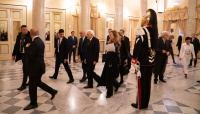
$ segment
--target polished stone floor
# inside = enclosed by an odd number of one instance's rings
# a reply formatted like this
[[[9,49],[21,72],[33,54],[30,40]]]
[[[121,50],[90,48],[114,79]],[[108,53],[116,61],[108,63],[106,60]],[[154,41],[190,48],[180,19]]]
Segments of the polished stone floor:
[[[178,64],[174,65],[171,61],[171,56],[169,59],[165,74],[164,75],[167,83],[158,82],[158,84],[153,84],[153,77],[152,82],[151,96],[149,106],[147,110],[138,110],[131,107],[131,103],[136,102],[136,80],[133,67],[130,73],[125,77],[125,83],[120,87],[118,92],[114,94],[114,96],[108,99],[105,98],[106,94],[106,90],[105,87],[100,87],[96,88],[96,81],[93,89],[83,89],[87,82],[79,83],[79,81],[82,76],[82,71],[80,63],[74,63],[70,64],[71,69],[75,79],[75,82],[72,84],[66,84],[68,77],[62,65],[57,80],[52,80],[47,77],[54,73],[55,58],[46,58],[51,65],[46,67],[46,72],[43,76],[41,80],[53,88],[58,90],[58,93],[55,98],[51,101],[50,98],[51,96],[47,93],[39,88],[38,89],[38,108],[31,110],[23,111],[23,107],[27,105],[29,102],[28,88],[22,91],[15,90],[21,85],[22,75],[21,62],[16,63],[9,61],[0,61],[0,114],[38,114],[42,113],[51,114],[200,114],[200,83],[195,82],[200,79],[200,60],[195,68],[193,67],[189,68],[188,78],[186,80],[184,77],[182,66],[176,57],[176,61]],[[97,74],[101,75],[103,65],[100,61],[97,65],[95,70]]]

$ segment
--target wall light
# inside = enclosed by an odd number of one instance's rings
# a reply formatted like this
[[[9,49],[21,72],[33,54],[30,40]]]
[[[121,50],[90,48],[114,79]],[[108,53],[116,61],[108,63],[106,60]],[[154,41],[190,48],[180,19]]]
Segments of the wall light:
[[[164,12],[164,0],[157,0],[157,9],[158,13],[160,13]]]

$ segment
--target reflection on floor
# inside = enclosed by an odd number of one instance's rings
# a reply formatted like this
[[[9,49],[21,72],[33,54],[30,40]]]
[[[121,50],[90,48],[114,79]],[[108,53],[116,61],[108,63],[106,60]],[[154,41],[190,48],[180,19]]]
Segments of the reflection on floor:
[[[39,107],[33,110],[23,111],[23,107],[27,105],[29,101],[28,89],[21,91],[16,90],[21,84],[22,77],[21,62],[16,63],[9,61],[0,61],[0,114],[39,114],[43,113],[50,114],[182,114],[200,114],[200,83],[195,82],[200,79],[200,75],[198,75],[200,72],[200,63],[198,62],[197,66],[189,68],[188,78],[186,80],[184,77],[182,66],[179,61],[177,65],[172,64],[170,56],[166,71],[164,75],[167,83],[158,82],[156,85],[152,83],[152,90],[151,97],[149,105],[148,110],[138,110],[131,107],[131,103],[136,102],[136,80],[133,67],[131,71],[128,76],[124,76],[125,82],[120,88],[118,92],[114,94],[114,96],[108,99],[105,98],[106,94],[106,87],[96,87],[97,83],[94,81],[94,89],[82,89],[87,83],[87,81],[82,83],[79,82],[82,76],[81,64],[79,63],[70,64],[71,69],[75,79],[75,82],[72,84],[66,84],[68,77],[62,65],[57,80],[52,80],[47,77],[50,76],[54,73],[55,62],[54,58],[47,58],[47,61],[51,64],[45,69],[47,69],[46,73],[42,77],[43,82],[58,90],[58,93],[53,101],[50,100],[50,95],[39,88],[38,89],[38,101]],[[100,62],[96,66],[95,70],[97,74],[101,75],[102,69],[104,64]]]

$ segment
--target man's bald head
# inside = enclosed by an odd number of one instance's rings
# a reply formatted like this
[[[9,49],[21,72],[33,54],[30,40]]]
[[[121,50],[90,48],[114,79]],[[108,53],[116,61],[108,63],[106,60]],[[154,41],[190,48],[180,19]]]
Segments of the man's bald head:
[[[38,29],[34,27],[34,28],[31,29],[30,32],[31,37],[33,38],[38,35],[39,35],[39,33]]]
[[[85,31],[83,30],[80,31],[80,36],[83,37],[85,36]]]

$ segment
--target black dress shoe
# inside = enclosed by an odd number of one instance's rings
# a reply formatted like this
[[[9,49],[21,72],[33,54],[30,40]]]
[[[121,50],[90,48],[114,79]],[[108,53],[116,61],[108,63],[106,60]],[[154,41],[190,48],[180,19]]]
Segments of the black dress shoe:
[[[29,86],[29,82],[25,84],[27,85],[25,86]]]
[[[176,64],[174,61],[173,64]]]
[[[192,64],[187,65],[190,66],[192,66]]]
[[[49,76],[49,78],[53,79],[57,79],[57,78],[53,76]]]
[[[90,88],[94,88],[91,86],[85,86],[84,88],[86,89]]]
[[[28,110],[38,107],[38,104],[33,104],[35,105],[30,104],[26,106],[23,110]]]
[[[118,85],[119,86],[115,87],[115,92],[117,92],[120,86]]]
[[[81,82],[83,82],[87,80],[87,77],[83,77],[80,81]]]
[[[164,80],[159,80],[162,82],[166,83],[166,81]]]
[[[21,91],[25,89],[26,89],[26,85],[25,87],[23,86],[20,87],[16,89]]]
[[[124,81],[120,81],[119,83],[120,85],[124,83]]]
[[[157,81],[154,81],[154,84],[157,84]]]
[[[200,83],[200,80],[196,81],[199,83]]]
[[[131,106],[135,108],[136,108],[139,109],[137,108],[139,107],[138,106],[138,105],[134,103],[132,103]],[[142,108],[139,108],[140,109],[148,109],[146,108],[140,107]]]
[[[51,100],[53,100],[55,96],[58,92],[57,90],[53,90],[55,91],[50,95],[52,95]]]
[[[113,95],[107,95],[106,98],[109,98]]]
[[[75,79],[71,79],[66,83],[69,84],[75,81],[73,80]]]
[[[193,66],[196,67],[196,65]]]

